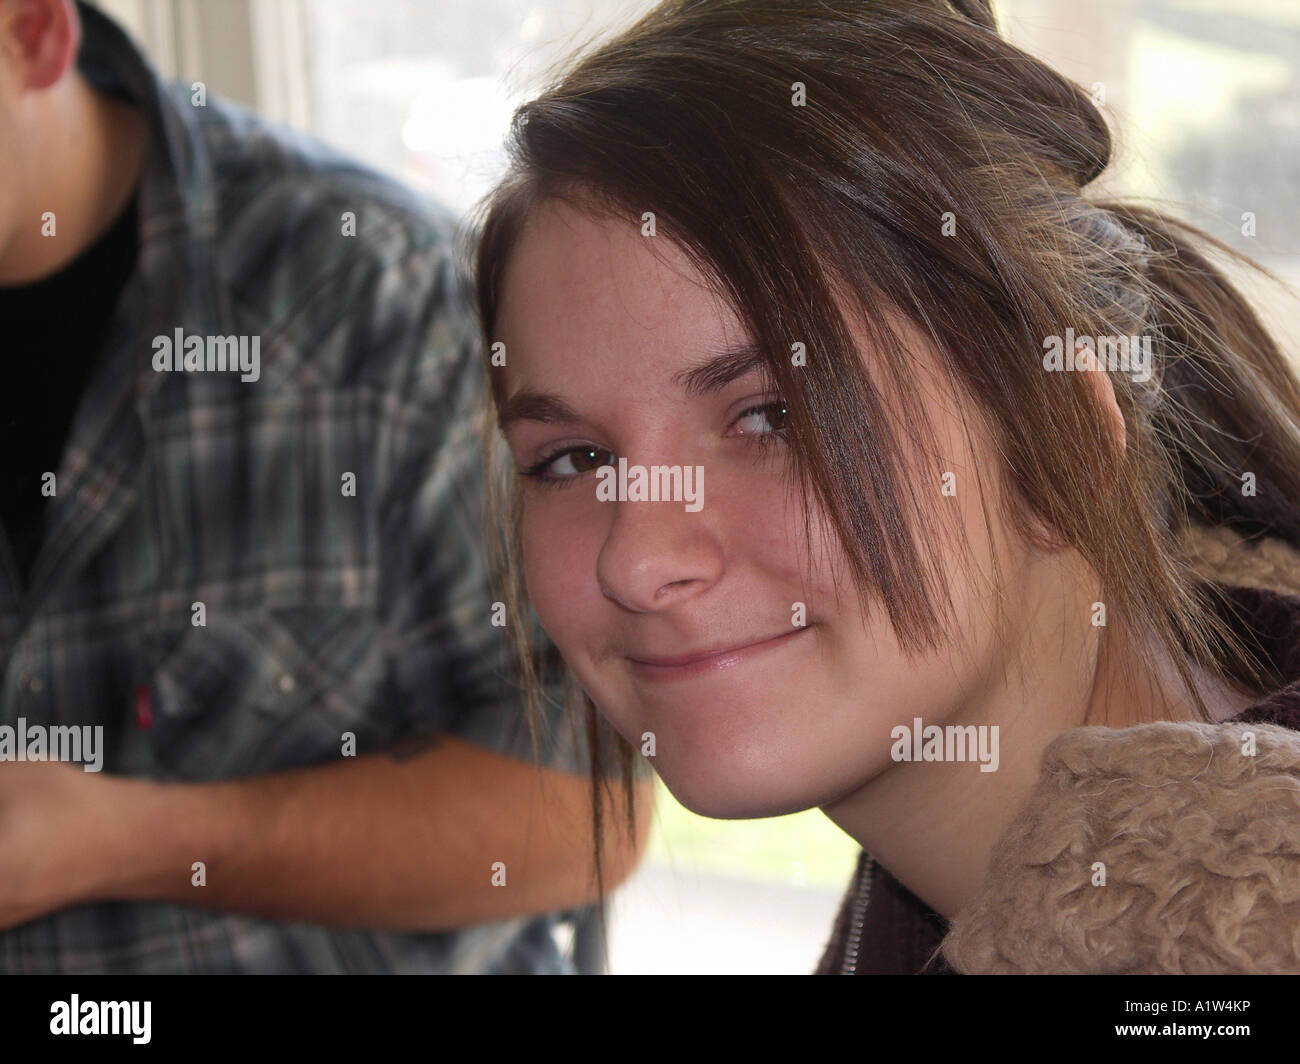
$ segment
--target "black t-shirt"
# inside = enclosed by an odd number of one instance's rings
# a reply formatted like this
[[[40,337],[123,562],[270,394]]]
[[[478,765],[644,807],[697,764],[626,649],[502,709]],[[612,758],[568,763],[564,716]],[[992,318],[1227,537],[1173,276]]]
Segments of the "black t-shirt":
[[[7,538],[23,584],[27,586],[42,541],[48,497],[42,490],[44,473],[56,473],[78,404],[101,350],[108,321],[136,264],[139,243],[137,202],[134,196],[112,226],[92,245],[58,273],[34,283],[0,289],[0,359],[5,379],[0,391],[0,526]]]

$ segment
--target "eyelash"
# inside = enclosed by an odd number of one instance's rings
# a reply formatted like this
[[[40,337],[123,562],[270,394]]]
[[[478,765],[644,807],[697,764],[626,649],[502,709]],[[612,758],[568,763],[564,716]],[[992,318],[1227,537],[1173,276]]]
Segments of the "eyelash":
[[[556,488],[580,479],[582,474],[572,476],[558,477],[546,474],[544,470],[558,459],[568,454],[575,454],[593,450],[613,455],[605,448],[581,445],[561,448],[545,456],[521,473],[540,486]],[[788,426],[768,432],[743,436],[746,440],[764,449],[770,448],[785,438]],[[766,411],[776,407],[786,410],[784,401],[779,399],[746,407],[736,416],[738,421],[754,413]]]

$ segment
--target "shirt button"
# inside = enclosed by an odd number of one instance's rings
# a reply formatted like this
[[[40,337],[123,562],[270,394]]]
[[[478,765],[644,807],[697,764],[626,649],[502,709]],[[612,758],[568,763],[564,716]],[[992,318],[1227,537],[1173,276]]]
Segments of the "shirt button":
[[[43,682],[39,676],[29,673],[25,677],[25,685],[27,690],[33,694],[39,694],[43,689]]]
[[[293,692],[296,686],[296,682],[293,676],[289,673],[282,673],[278,679],[278,686],[281,693],[288,695]]]

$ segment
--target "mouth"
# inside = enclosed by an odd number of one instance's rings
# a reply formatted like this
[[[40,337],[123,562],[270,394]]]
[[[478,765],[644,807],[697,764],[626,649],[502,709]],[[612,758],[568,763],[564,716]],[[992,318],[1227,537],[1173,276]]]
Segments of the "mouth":
[[[801,627],[780,634],[728,647],[697,651],[689,654],[672,657],[626,657],[635,673],[642,678],[655,682],[679,680],[733,668],[787,645],[809,631],[809,627]]]

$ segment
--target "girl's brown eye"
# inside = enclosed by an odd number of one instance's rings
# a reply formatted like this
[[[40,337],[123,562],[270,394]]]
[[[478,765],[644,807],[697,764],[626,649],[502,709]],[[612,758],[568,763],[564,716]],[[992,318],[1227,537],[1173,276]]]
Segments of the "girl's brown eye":
[[[742,435],[762,435],[781,432],[787,427],[788,412],[784,403],[780,401],[751,407],[742,412],[736,423]]]
[[[577,473],[587,472],[606,464],[611,464],[613,460],[613,454],[600,448],[584,448],[570,451],[560,458],[568,457]],[[608,455],[608,461],[603,457]]]
[[[615,464],[615,456],[607,449],[588,446],[579,446],[561,451],[543,459],[525,471],[525,475],[540,481],[559,482],[571,479],[602,466]]]

